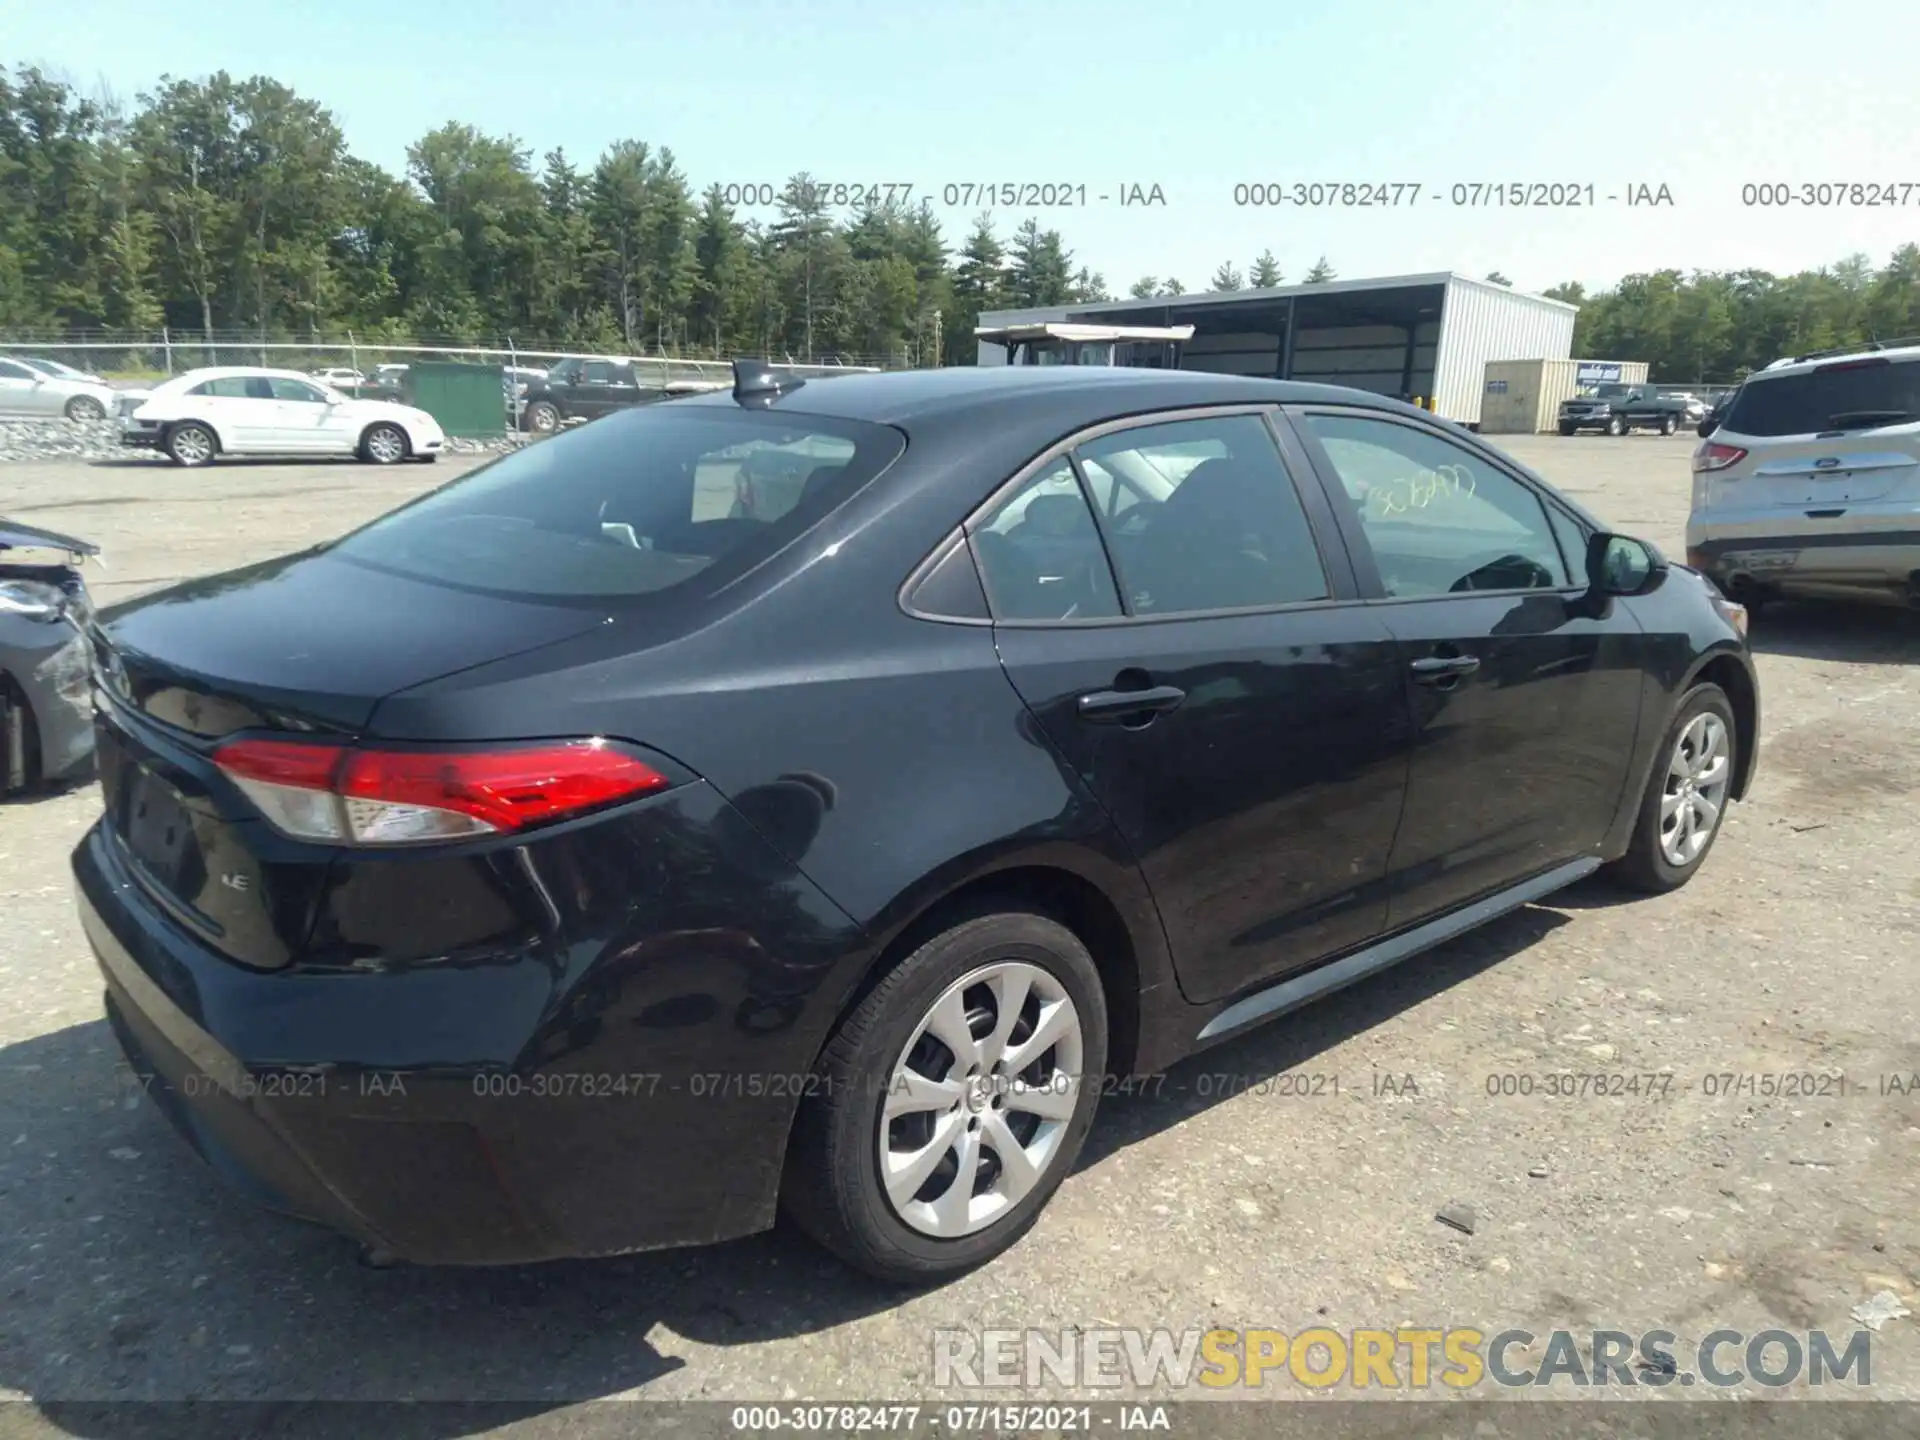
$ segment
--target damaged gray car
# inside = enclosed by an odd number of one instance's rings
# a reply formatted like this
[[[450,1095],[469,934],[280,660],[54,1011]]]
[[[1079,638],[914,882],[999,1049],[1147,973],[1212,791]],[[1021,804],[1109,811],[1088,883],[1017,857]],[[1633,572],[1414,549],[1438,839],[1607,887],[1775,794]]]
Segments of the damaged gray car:
[[[93,759],[90,683],[90,651],[86,636],[93,606],[79,567],[99,551],[89,542],[0,518],[0,797],[85,777]]]

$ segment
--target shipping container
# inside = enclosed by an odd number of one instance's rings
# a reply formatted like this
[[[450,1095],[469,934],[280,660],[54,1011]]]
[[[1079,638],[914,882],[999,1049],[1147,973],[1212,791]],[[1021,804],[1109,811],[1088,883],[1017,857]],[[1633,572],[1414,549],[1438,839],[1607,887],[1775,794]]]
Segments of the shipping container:
[[[1530,358],[1489,361],[1485,366],[1480,430],[1486,434],[1550,433],[1556,430],[1560,404],[1603,383],[1641,384],[1648,380],[1649,362]]]

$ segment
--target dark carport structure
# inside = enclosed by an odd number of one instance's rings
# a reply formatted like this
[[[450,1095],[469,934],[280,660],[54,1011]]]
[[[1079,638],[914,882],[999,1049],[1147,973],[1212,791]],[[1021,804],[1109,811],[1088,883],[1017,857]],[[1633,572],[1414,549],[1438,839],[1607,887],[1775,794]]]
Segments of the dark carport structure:
[[[1571,354],[1575,306],[1450,272],[1333,282],[981,314],[983,329],[1049,321],[1083,321],[1107,325],[1194,326],[1193,337],[1180,349],[1179,366],[1184,369],[1332,383],[1420,401],[1450,419],[1477,424],[1488,360],[1564,358]],[[1005,347],[981,342],[979,364],[1007,363]]]

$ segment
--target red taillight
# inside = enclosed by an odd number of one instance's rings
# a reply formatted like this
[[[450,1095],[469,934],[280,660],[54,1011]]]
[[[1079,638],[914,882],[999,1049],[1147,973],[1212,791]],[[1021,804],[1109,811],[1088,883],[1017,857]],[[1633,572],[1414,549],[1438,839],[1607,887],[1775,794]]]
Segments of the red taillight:
[[[409,844],[523,830],[667,788],[668,779],[624,749],[602,740],[577,740],[475,749],[422,750],[348,747],[298,741],[247,739],[219,747],[213,760],[280,830],[299,839],[354,845]]]
[[[1749,452],[1744,448],[1708,441],[1695,448],[1692,459],[1692,469],[1694,473],[1716,471],[1729,467],[1747,456]]]

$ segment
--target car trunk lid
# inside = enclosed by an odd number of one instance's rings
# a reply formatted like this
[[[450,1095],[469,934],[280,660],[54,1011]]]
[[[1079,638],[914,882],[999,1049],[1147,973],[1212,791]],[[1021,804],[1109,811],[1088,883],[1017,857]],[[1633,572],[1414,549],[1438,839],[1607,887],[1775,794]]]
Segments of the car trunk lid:
[[[1770,439],[1756,444],[1759,457],[1745,474],[1728,477],[1744,502],[1756,506],[1802,509],[1843,509],[1851,505],[1881,500],[1920,478],[1920,426],[1905,426],[1906,449],[1899,445],[1900,436],[1881,430],[1821,434],[1788,440]],[[1742,444],[1738,435],[1723,433],[1713,437],[1722,444]]]
[[[285,837],[268,825],[212,761],[221,740],[244,731],[350,738],[359,735],[377,703],[397,690],[560,641],[605,624],[603,611],[457,592],[319,554],[308,554],[198,581],[115,607],[92,625],[103,823],[127,872],[161,909],[212,946],[239,962],[268,969],[288,963],[304,944],[324,890],[331,849]]]
[[[1872,356],[1844,359],[1751,378],[1741,389],[1713,439],[1750,450],[1751,457],[1716,480],[1739,503],[1750,507],[1838,511],[1854,504],[1881,501],[1913,484],[1920,473],[1920,363],[1909,357]]]

